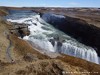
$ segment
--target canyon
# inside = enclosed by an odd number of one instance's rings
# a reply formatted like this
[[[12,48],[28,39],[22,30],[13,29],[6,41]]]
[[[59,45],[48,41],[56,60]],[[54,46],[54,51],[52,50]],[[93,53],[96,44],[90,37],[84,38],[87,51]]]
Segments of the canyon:
[[[100,42],[99,44],[100,38],[99,40],[100,35],[99,22],[99,18],[95,21],[90,22],[90,20],[87,20],[87,17],[84,21],[84,17],[80,17],[83,16],[89,15],[91,16],[90,12],[91,12],[93,12],[94,16],[97,16],[100,10],[99,9],[87,8],[89,9],[83,8],[78,9],[72,8],[66,8],[67,11],[63,11],[66,9],[64,8],[25,8],[0,7],[2,8],[1,15],[1,19],[2,19],[0,23],[1,27],[0,28],[3,28],[0,35],[3,35],[1,39],[2,40],[5,39],[7,43],[5,44],[1,41],[1,45],[5,45],[2,48],[3,51],[1,52],[2,57],[0,58],[1,62],[0,61],[1,66],[0,73],[6,75],[6,74],[15,75],[30,75],[32,74],[37,75],[41,74],[46,75],[50,74],[51,75],[68,75],[64,72],[69,72],[69,74],[72,75],[82,75],[82,71],[83,72],[87,75],[99,75],[99,71],[100,71],[99,67],[100,59],[100,49],[99,51]],[[12,60],[8,61],[4,55],[7,55],[5,51],[6,50],[8,50],[4,48],[9,48],[11,55]],[[4,35],[6,34],[10,35],[9,36],[8,40]],[[10,47],[9,43],[13,43]],[[76,73],[72,73],[72,74],[70,72],[78,72]],[[90,10],[88,13],[85,11]],[[69,12],[73,12],[70,15]],[[8,70],[10,66],[11,70]],[[4,72],[3,69],[7,69]],[[50,68],[50,70],[48,69],[46,68]],[[92,68],[95,67],[95,69]],[[14,70],[13,71],[13,72],[10,71]],[[86,13],[88,14],[84,14],[85,13]]]

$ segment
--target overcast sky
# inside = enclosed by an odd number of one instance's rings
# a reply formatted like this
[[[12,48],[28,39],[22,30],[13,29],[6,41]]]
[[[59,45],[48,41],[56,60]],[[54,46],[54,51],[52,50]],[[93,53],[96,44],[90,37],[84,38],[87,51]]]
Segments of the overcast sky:
[[[22,7],[100,7],[100,0],[0,0],[0,6],[9,6]]]

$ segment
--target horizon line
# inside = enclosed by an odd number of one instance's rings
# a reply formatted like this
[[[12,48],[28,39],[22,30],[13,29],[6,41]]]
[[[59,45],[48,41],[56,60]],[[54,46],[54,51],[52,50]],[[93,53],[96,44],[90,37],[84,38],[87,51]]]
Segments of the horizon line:
[[[62,6],[0,6],[1,7],[10,7],[23,8],[35,8],[33,7],[37,8],[41,7],[39,8],[100,8],[100,7],[90,7],[80,6],[76,7],[68,6],[69,7],[65,6],[66,7]]]

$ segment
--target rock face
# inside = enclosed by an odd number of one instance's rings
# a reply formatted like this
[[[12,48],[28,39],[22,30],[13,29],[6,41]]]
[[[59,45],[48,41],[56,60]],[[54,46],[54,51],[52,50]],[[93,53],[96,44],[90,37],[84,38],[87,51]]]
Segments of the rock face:
[[[50,13],[45,13],[47,14],[43,14],[42,18],[49,23],[55,27],[59,29],[67,34],[71,35],[73,37],[79,41],[80,42],[85,44],[89,46],[91,46],[96,49],[97,52],[100,57],[100,38],[99,40],[100,36],[100,28],[96,27],[93,25],[89,24],[85,21],[80,19],[66,16],[61,17],[61,15],[57,15],[55,16],[54,14]]]

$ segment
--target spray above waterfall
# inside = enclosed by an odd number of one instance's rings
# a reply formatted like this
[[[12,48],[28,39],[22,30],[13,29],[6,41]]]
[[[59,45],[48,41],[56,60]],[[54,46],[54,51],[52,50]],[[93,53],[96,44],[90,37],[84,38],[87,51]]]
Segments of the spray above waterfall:
[[[87,60],[95,63],[99,64],[99,58],[96,52],[93,48],[86,46],[80,43],[66,34],[53,27],[53,26],[47,23],[42,19],[39,17],[41,16],[36,13],[24,12],[25,13],[21,12],[17,12],[16,10],[16,13],[9,15],[5,18],[7,18],[7,21],[20,23],[29,24],[28,29],[30,30],[30,34],[29,36],[25,36],[23,39],[31,41],[33,44],[34,42],[34,45],[41,48],[41,49],[49,52],[62,53],[73,56]],[[62,18],[64,18],[63,16],[53,15],[54,16]]]

